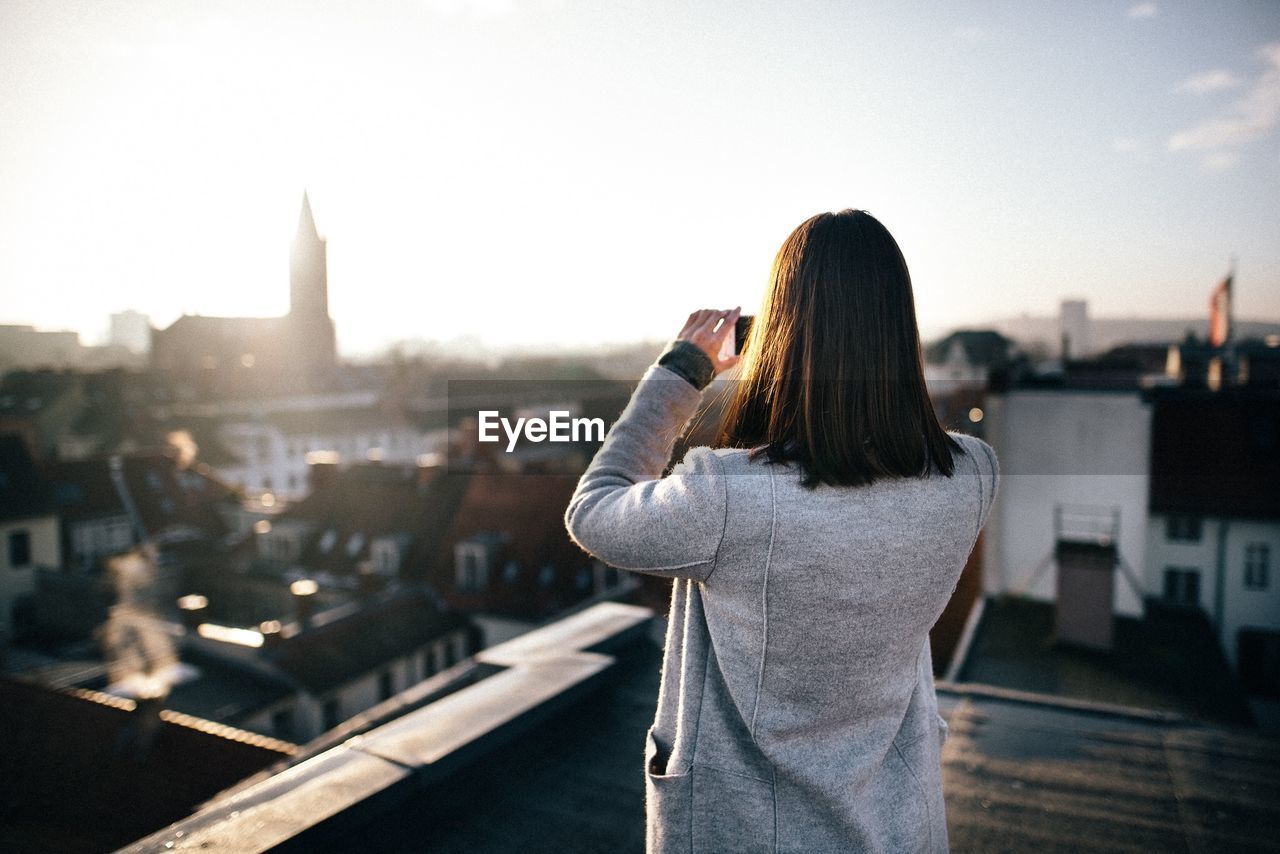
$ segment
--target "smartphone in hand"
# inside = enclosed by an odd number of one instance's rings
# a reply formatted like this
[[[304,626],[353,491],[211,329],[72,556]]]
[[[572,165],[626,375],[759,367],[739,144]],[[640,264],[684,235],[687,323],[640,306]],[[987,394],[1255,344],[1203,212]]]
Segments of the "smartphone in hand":
[[[742,315],[737,318],[733,334],[725,337],[719,357],[723,360],[735,355],[741,355],[746,342],[754,316],[750,315]]]

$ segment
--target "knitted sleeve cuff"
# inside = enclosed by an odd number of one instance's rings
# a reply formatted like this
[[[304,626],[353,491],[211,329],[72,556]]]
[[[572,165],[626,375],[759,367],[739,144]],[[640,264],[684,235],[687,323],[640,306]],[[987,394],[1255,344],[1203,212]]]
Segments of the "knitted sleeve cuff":
[[[714,366],[710,358],[697,346],[683,339],[678,339],[673,341],[659,357],[657,364],[677,374],[686,380],[698,390],[704,390],[714,377]]]

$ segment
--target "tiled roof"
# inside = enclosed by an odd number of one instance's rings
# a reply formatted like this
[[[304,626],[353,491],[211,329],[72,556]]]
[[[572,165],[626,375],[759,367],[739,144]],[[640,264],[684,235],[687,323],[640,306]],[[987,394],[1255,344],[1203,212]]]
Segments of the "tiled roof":
[[[304,545],[299,563],[310,571],[355,576],[360,563],[368,559],[371,540],[383,536],[407,535],[407,550],[402,559],[402,577],[411,581],[423,581],[437,557],[440,541],[452,520],[470,476],[414,466],[371,464],[352,466],[336,471],[308,496],[287,510],[281,519],[306,521],[313,529]]]
[[[1163,513],[1180,513],[1260,519],[1280,519],[1280,398],[1280,391],[1230,387],[1218,391],[1183,389],[1158,389],[1153,395],[1151,510]]]
[[[17,435],[0,435],[0,521],[40,515],[51,512],[52,508],[46,485],[41,477],[24,442]]]
[[[433,599],[423,590],[397,590],[370,602],[351,607],[326,619],[327,615],[318,615],[316,624],[291,637],[279,639],[275,646],[264,653],[266,659],[291,679],[316,695],[373,672],[397,658],[414,652],[451,630],[469,627],[469,621],[464,615],[441,610]]]
[[[106,458],[49,463],[44,470],[60,517],[69,521],[127,515],[127,510],[112,479],[109,462]]]
[[[551,614],[591,595],[591,558],[569,540],[564,524],[564,513],[578,481],[577,474],[502,472],[478,472],[472,475],[453,522],[440,544],[432,582],[453,606],[464,610],[477,609],[521,617],[536,617]],[[489,580],[484,590],[472,594],[455,589],[453,546],[461,541],[495,534],[501,535],[501,544],[496,547]]]

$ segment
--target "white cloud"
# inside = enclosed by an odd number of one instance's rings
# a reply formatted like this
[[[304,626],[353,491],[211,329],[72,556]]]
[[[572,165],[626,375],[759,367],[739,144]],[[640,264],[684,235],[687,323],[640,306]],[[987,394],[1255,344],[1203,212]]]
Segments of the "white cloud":
[[[1215,69],[1194,75],[1180,82],[1176,88],[1180,90],[1200,94],[1240,87],[1245,82],[1232,72],[1224,69]]]
[[[1223,171],[1233,166],[1236,162],[1238,158],[1236,154],[1229,152],[1215,152],[1205,156],[1201,162],[1203,167],[1206,171],[1217,172]]]
[[[1267,136],[1280,124],[1280,41],[1266,45],[1256,54],[1267,66],[1249,86],[1248,90],[1222,113],[1172,135],[1168,141],[1170,151],[1212,151],[1237,147]]]
[[[1133,6],[1127,11],[1127,16],[1132,19],[1145,19],[1155,17],[1158,13],[1158,8],[1155,2],[1143,2]]]
[[[1117,137],[1112,144],[1113,150],[1118,153],[1127,154],[1140,152],[1143,148],[1143,144],[1141,140],[1131,137]]]

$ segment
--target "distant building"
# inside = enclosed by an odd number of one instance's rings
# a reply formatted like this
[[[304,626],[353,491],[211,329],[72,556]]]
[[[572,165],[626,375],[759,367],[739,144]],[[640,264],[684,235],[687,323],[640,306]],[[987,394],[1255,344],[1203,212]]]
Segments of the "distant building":
[[[447,437],[442,416],[436,428],[372,392],[265,401],[248,412],[224,412],[211,432],[216,443],[234,456],[215,464],[220,476],[251,493],[270,493],[289,500],[303,499],[309,490],[309,463],[317,454],[333,456],[349,464],[376,461],[391,464],[414,464],[421,455],[442,450]],[[180,417],[174,423],[184,423]]]
[[[637,587],[636,578],[589,556],[568,538],[562,517],[579,479],[576,474],[484,471],[471,474],[427,579],[451,607],[472,614],[485,628],[489,643],[505,639],[588,599],[619,595]]]
[[[304,194],[301,213],[291,252],[289,314],[278,318],[232,318],[185,315],[163,330],[155,330],[152,341],[152,364],[198,398],[220,398],[325,389],[333,383],[336,366],[336,345],[334,325],[329,315],[326,242],[317,231],[308,197]]]
[[[5,375],[0,381],[0,432],[23,435],[35,457],[61,457],[68,444],[74,444],[72,437],[88,403],[82,375],[73,372],[35,371],[16,371]]]
[[[26,447],[18,437],[0,434],[0,642],[14,636],[16,624],[23,621],[22,612],[33,607],[37,570],[57,568],[61,562],[57,518],[49,501],[47,490]]]
[[[110,315],[109,344],[124,348],[135,354],[146,354],[151,348],[151,326],[149,316],[131,309]]]
[[[119,597],[112,578],[106,573],[107,561],[145,543],[152,549],[156,559],[144,592],[152,602],[167,606],[177,597],[186,576],[207,563],[225,568],[228,537],[237,502],[232,492],[199,464],[185,469],[175,455],[167,453],[142,453],[47,464],[42,473],[51,498],[62,562],[36,575],[34,624],[42,631],[70,638],[86,638],[107,620],[110,607]]]
[[[1032,378],[987,398],[986,436],[999,453],[1004,479],[984,536],[984,584],[987,596],[1012,595],[1055,604],[1057,641],[1107,651],[1118,619],[1148,614],[1153,605],[1204,611],[1226,659],[1249,694],[1255,714],[1280,722],[1280,588],[1275,579],[1280,531],[1280,390],[1274,371],[1280,349],[1258,342],[1232,350],[1214,350],[1193,342],[1166,350],[1166,369],[1160,372],[1161,348],[1132,345],[1088,361],[1069,361],[1061,376]]]
[[[1208,324],[1206,316],[1170,317],[1162,318],[1089,315],[1086,311],[1088,346],[1086,356],[1134,341],[1161,342],[1175,342],[1183,340],[1188,333],[1204,335]],[[999,318],[991,322],[990,326],[1027,348],[1041,349],[1045,354],[1060,355],[1063,318],[1061,311],[1055,315],[1034,315],[1026,314]],[[1233,319],[1233,335],[1240,340],[1280,335],[1280,321]],[[1072,350],[1072,358],[1079,358],[1076,350]]]
[[[1109,536],[1118,560],[1110,605],[1115,614],[1141,615],[1147,585],[1141,578],[1146,562],[1150,468],[1151,407],[1139,389],[1099,389],[1060,387],[1017,387],[988,396],[985,422],[987,439],[999,454],[1002,477],[999,493],[984,532],[984,583],[988,595],[1008,593],[1054,602],[1058,594],[1058,545],[1063,536]]]
[[[950,427],[955,414],[951,410],[967,412],[982,402],[982,395],[994,374],[1007,370],[1014,359],[1014,342],[991,329],[959,329],[924,348],[924,382],[944,424]]]
[[[291,741],[307,742],[416,684],[464,660],[482,647],[482,633],[464,615],[446,610],[421,587],[391,590],[311,615],[306,604],[294,615],[280,614],[278,619],[247,628],[202,623],[185,640],[183,660],[195,670],[192,680],[175,686],[168,700],[171,708],[212,717],[255,732]],[[241,683],[250,678],[253,684],[229,684],[226,669],[237,672]],[[199,684],[205,678],[219,680],[213,684]],[[226,718],[218,709],[234,711]]]
[[[1280,702],[1280,391],[1235,388],[1222,390],[1162,389],[1154,395],[1151,506],[1148,547],[1152,593],[1171,605],[1203,609],[1214,622],[1224,653],[1251,692]]]
[[[22,368],[59,368],[79,365],[83,355],[78,333],[71,331],[42,331],[27,325],[0,325],[0,371]]]
[[[1060,326],[1061,358],[1066,359],[1078,359],[1092,355],[1094,351],[1086,301],[1073,299],[1061,301],[1059,318]]]
[[[76,459],[166,446],[166,432],[153,413],[154,405],[164,402],[166,394],[162,384],[151,374],[117,368],[97,371],[77,370],[28,370],[10,372],[0,379],[0,433],[11,432],[21,434],[39,459]]]

